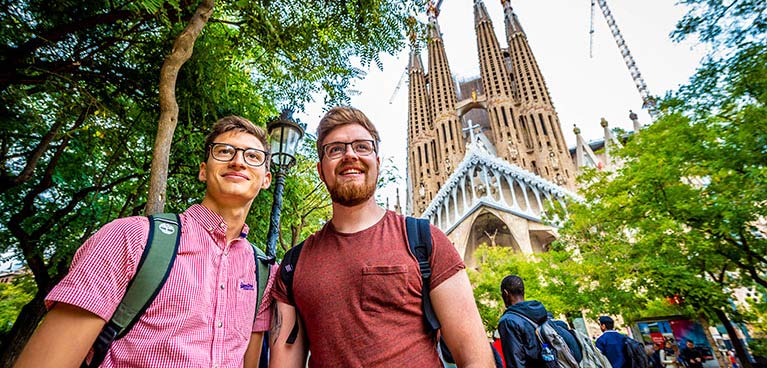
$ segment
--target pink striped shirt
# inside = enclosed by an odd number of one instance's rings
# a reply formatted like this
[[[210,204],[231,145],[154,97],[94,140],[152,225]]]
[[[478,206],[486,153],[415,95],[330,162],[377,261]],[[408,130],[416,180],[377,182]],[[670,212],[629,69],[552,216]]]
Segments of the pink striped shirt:
[[[194,205],[181,214],[182,232],[178,254],[168,279],[157,297],[127,335],[114,342],[101,367],[242,367],[244,355],[251,333],[268,329],[270,315],[267,304],[260,309],[258,319],[254,321],[257,290],[253,250],[245,237],[249,229],[245,226],[240,237],[227,243],[226,238],[226,225],[221,217],[202,205]],[[109,320],[124,294],[127,284],[133,277],[148,237],[149,224],[146,217],[130,217],[115,220],[105,226],[84,243],[75,255],[69,274],[47,295],[46,304],[50,309],[56,302],[68,303],[92,312],[105,320]]]

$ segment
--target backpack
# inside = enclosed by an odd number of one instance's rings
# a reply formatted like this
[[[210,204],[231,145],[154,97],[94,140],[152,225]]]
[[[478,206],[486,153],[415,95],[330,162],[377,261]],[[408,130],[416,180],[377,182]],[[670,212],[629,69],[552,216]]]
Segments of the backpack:
[[[430,281],[431,273],[430,258],[432,251],[432,241],[429,220],[409,217],[405,218],[408,243],[410,251],[418,261],[422,282],[422,307],[426,332],[433,333],[440,329],[440,325],[430,301]],[[286,252],[281,265],[280,276],[286,287],[286,292],[289,302],[295,305],[293,294],[293,278],[297,262],[304,243],[303,241]],[[441,337],[438,342],[438,349],[441,357],[448,362],[452,361],[452,356]],[[286,341],[289,344],[293,344],[297,336],[299,325],[297,319]],[[297,307],[295,313],[299,313]]]
[[[559,368],[579,368],[579,364],[573,355],[570,348],[560,333],[555,327],[551,321],[547,319],[543,324],[539,325],[523,314],[513,311],[510,312],[521,317],[534,326],[536,336],[540,344],[542,354],[544,351],[545,345],[554,350],[557,364]],[[545,361],[549,361],[543,357],[541,359]]]
[[[424,219],[418,219],[408,216],[406,219],[406,229],[409,247],[412,253],[418,261],[423,284],[422,295],[422,307],[424,314],[424,319],[427,331],[432,332],[438,330],[440,326],[430,302],[429,289],[431,273],[429,260],[432,249],[432,240],[428,220]],[[281,264],[280,276],[286,287],[286,291],[287,297],[290,303],[295,305],[293,293],[293,281],[295,270],[304,242],[303,241],[298,244],[287,251]],[[293,344],[297,336],[299,325],[297,319],[286,341],[289,344]],[[300,313],[296,307],[296,314]]]
[[[116,340],[126,335],[140,318],[161,290],[169,275],[175,260],[180,241],[181,231],[181,223],[177,214],[163,213],[148,216],[150,224],[147,243],[144,249],[134,277],[130,280],[123,298],[110,319],[103,328],[93,344],[93,355],[90,363],[83,362],[81,366],[85,368],[98,367],[103,361],[112,343]],[[251,243],[253,249],[256,266],[257,294],[256,314],[260,307],[269,276],[269,269],[274,260],[268,257],[257,247]]]
[[[651,364],[650,359],[646,351],[643,343],[628,337],[624,337],[624,347],[625,359],[624,368],[648,368]]]
[[[583,358],[579,364],[579,368],[612,368],[611,364],[605,355],[598,349],[594,345],[589,337],[577,330],[573,329],[572,332],[581,348],[582,356]]]

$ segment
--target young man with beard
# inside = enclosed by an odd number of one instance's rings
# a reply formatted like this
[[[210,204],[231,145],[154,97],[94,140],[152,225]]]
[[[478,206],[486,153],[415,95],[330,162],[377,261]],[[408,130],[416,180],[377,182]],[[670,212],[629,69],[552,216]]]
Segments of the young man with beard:
[[[380,166],[378,151],[379,136],[375,127],[361,111],[350,107],[335,107],[321,119],[318,129],[317,147],[320,161],[317,165],[319,175],[332,197],[333,218],[319,231],[305,240],[292,277],[292,292],[288,291],[283,278],[278,276],[273,294],[276,304],[270,339],[271,349],[271,367],[305,367],[308,349],[312,349],[308,367],[442,367],[437,351],[435,334],[427,331],[422,310],[422,279],[416,259],[409,251],[404,217],[378,206],[374,197]],[[432,226],[433,249],[430,262],[432,271],[430,298],[446,342],[460,367],[494,367],[493,357],[484,332],[463,262],[452,244],[442,232]],[[288,338],[295,325],[298,329],[297,338],[292,344]],[[283,262],[280,273],[292,272]]]
[[[270,186],[269,148],[265,130],[243,118],[230,115],[217,121],[205,142],[205,160],[200,164],[198,179],[206,184],[205,196],[200,204],[193,205],[180,215],[181,233],[178,252],[166,282],[140,319],[125,336],[113,342],[101,367],[257,367],[263,333],[270,326],[268,304],[264,302],[254,323],[257,299],[254,252],[246,237],[249,231],[245,221],[256,194]],[[148,237],[150,223],[145,216],[134,216],[115,220],[103,227],[80,247],[74,257],[69,273],[46,297],[47,315],[30,340],[16,363],[16,367],[79,367],[105,324],[111,317],[135,273]]]

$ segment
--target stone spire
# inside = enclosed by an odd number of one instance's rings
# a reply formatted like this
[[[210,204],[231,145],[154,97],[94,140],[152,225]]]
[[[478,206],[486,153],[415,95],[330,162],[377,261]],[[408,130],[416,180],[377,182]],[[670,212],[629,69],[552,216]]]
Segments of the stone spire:
[[[613,157],[613,151],[622,148],[623,146],[617,138],[609,128],[608,122],[605,118],[601,118],[600,124],[603,128],[604,132],[604,161],[607,169],[611,170],[622,164]]]
[[[638,120],[638,115],[631,110],[629,110],[629,117],[632,122],[634,130],[634,133],[638,133],[642,127]]]
[[[477,36],[477,46],[480,65],[480,75],[486,97],[488,114],[491,125],[493,143],[499,156],[516,165],[522,166],[519,153],[521,150],[519,133],[513,107],[513,103],[511,77],[506,65],[503,53],[494,31],[492,22],[488,15],[486,8],[482,0],[474,0],[475,28]]]
[[[576,126],[574,126],[574,132],[576,136],[576,144],[575,165],[580,172],[585,167],[593,167],[601,169],[605,166],[599,159],[588,144],[583,138],[581,134],[581,130]]]
[[[519,133],[517,142],[525,153],[522,157],[522,167],[536,174],[571,190],[575,190],[575,167],[571,159],[562,133],[559,119],[552,102],[542,74],[517,17],[512,8],[509,0],[502,0],[504,7],[507,36],[510,58],[512,82],[516,89],[516,100],[519,106],[516,110],[517,116],[515,116]]]
[[[457,99],[455,90],[455,86],[449,66],[437,20],[437,12],[435,7],[430,7],[429,18],[429,25],[430,29],[428,47],[429,62],[427,79],[429,90],[433,127],[436,132],[437,165],[439,179],[435,184],[438,189],[456,166],[462,159],[465,151],[460,124],[456,108]],[[427,204],[435,192],[431,188],[425,188],[428,197]]]
[[[501,0],[502,4],[504,8],[504,14],[506,30],[507,35],[518,33],[524,33],[520,23],[511,5],[510,0]]]
[[[409,78],[408,89],[409,93],[408,128],[408,179],[411,187],[409,192],[412,197],[408,199],[415,214],[419,214],[426,208],[432,196],[438,189],[434,183],[440,167],[437,156],[436,136],[433,126],[432,115],[427,86],[427,82],[421,60],[420,51],[413,32],[411,36],[411,50],[408,70]],[[422,182],[428,190],[428,195],[420,196],[417,189]]]

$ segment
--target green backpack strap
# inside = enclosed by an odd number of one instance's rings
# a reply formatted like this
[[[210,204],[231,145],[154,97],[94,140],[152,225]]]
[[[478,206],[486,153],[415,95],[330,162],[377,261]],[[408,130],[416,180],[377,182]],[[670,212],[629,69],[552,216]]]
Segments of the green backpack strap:
[[[82,367],[98,367],[103,361],[112,343],[126,334],[140,318],[162,288],[169,275],[176,257],[180,240],[181,226],[178,214],[163,213],[149,216],[150,225],[147,243],[143,252],[134,277],[127,286],[125,294],[110,320],[104,327],[94,343],[93,348],[93,358],[89,364],[83,362]]]
[[[257,315],[260,308],[267,284],[268,284],[270,273],[270,266],[274,264],[275,260],[271,257],[269,257],[258,247],[254,244],[250,243],[253,249],[256,268],[257,297],[257,301],[255,314]]]

